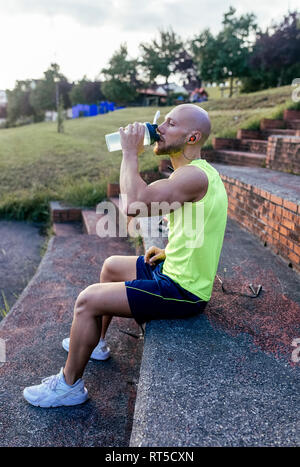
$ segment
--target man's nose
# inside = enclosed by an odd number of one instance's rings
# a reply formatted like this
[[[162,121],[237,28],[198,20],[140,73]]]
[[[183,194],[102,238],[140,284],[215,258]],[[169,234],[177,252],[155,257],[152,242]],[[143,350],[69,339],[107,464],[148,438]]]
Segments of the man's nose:
[[[162,134],[164,130],[163,129],[163,125],[165,124],[160,124],[162,125],[159,125],[157,129],[158,133],[161,133]]]

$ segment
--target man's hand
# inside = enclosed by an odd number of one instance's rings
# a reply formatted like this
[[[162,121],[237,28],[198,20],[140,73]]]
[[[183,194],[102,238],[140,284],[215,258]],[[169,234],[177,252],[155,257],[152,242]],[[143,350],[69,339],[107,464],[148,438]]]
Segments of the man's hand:
[[[144,262],[150,264],[150,265],[157,264],[165,260],[166,256],[165,254],[165,250],[154,246],[151,246],[146,252],[144,256]]]
[[[136,122],[133,124],[129,124],[125,129],[122,127],[119,129],[122,149],[124,155],[132,154],[137,155],[141,154],[144,150],[144,142],[145,126],[141,123]]]

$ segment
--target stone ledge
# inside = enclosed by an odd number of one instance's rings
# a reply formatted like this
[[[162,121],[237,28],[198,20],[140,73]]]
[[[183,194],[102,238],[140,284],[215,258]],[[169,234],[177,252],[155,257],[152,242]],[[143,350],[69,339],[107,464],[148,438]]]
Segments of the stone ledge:
[[[289,396],[296,393],[300,368],[290,365],[291,342],[300,324],[300,278],[288,268],[283,269],[281,261],[261,245],[257,244],[255,237],[238,228],[237,224],[229,220],[218,272],[224,278],[222,271],[226,266],[226,282],[238,292],[247,292],[248,283],[263,284],[263,292],[256,300],[224,294],[216,280],[212,297],[203,315],[185,320],[153,321],[147,324],[146,329],[143,355],[130,443],[131,447],[204,446],[297,446],[297,401]],[[283,316],[286,324],[282,328]]]
[[[76,221],[81,221],[81,212],[83,208],[75,206],[73,207],[59,201],[51,201],[50,203],[50,207],[51,219],[52,223],[60,223]]]
[[[300,299],[299,276],[285,265],[269,250],[258,244],[254,236],[240,229],[229,218],[219,268],[219,275],[225,266],[227,279],[233,287],[246,291],[248,283],[264,285],[262,295],[255,300],[239,299],[224,295],[220,290],[220,284],[216,281],[213,294],[204,315],[186,320],[154,321],[147,324],[142,362],[130,446],[136,447],[195,446],[297,446],[296,430],[297,419],[287,399],[290,393],[295,393],[300,367],[292,369],[289,363],[292,339],[300,325]],[[286,213],[297,215],[294,190],[291,183],[295,176],[268,171],[264,169],[233,168],[215,165],[225,180],[234,173],[237,189],[243,188],[256,195],[262,196],[270,203],[280,202],[280,209],[286,208]],[[288,199],[275,196],[284,193]]]

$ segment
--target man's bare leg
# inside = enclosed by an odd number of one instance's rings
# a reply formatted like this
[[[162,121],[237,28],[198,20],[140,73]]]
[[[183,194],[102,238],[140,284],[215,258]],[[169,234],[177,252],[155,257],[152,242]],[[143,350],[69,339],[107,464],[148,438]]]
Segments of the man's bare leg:
[[[101,332],[99,325],[99,317],[108,316],[116,316],[132,318],[124,282],[111,283],[93,284],[80,293],[76,301],[74,309],[74,316],[71,329],[69,353],[64,370],[65,379],[67,384],[71,385],[82,377],[85,367],[89,360],[91,353],[99,341]]]
[[[106,333],[109,326],[111,322],[112,318],[112,316],[105,315],[101,317],[103,318],[102,319],[101,332],[100,338],[104,340],[105,338]]]
[[[104,261],[102,269],[100,275],[100,283],[129,281],[136,279],[136,263],[138,256],[119,256],[115,255],[108,258]],[[100,334],[101,339],[105,339],[106,333],[113,316],[105,315],[102,317],[101,336]]]

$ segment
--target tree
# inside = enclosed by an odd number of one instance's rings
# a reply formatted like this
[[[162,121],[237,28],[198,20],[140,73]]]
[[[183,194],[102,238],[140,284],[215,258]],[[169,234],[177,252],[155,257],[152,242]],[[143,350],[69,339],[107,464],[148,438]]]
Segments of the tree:
[[[218,45],[217,41],[213,36],[209,29],[205,29],[200,35],[196,37],[192,40],[190,44],[192,55],[194,59],[195,66],[198,73],[204,81],[213,82],[218,80],[218,73],[216,65],[218,53]]]
[[[182,59],[186,61],[187,57],[184,53],[184,47],[181,39],[171,28],[168,30],[159,30],[159,36],[158,40],[154,39],[150,44],[142,43],[140,47],[142,55],[140,63],[143,68],[146,72],[148,79],[152,82],[159,76],[164,77],[167,85],[171,74],[177,71],[180,63],[182,66]]]
[[[97,103],[102,100],[103,100],[104,96],[101,90],[101,84],[99,81],[93,82],[88,80],[86,76],[84,76],[83,79],[73,86],[69,94],[72,105],[81,104],[92,104]]]
[[[67,80],[65,76],[60,73],[60,69],[58,64],[53,63],[48,70],[44,71],[44,79],[38,80],[36,86],[31,93],[30,98],[30,103],[36,112],[43,112],[47,110],[56,110],[58,105],[57,100],[57,91],[63,100],[64,108],[70,107],[69,91],[70,92],[72,85]]]
[[[230,7],[228,12],[224,14],[222,23],[224,28],[214,38],[209,30],[205,30],[199,37],[195,37],[191,42],[191,49],[194,54],[194,58],[195,62],[198,66],[198,72],[204,80],[222,82],[228,79],[230,84],[230,89],[229,96],[232,96],[234,78],[239,78],[248,74],[247,62],[251,48],[250,34],[256,30],[255,14],[247,14],[235,18],[236,8]]]
[[[190,52],[185,49],[183,49],[178,55],[176,63],[176,73],[182,77],[182,78],[187,80],[187,85],[191,85],[194,84],[194,88],[196,87],[200,87],[201,83],[201,78],[197,72],[193,58]]]
[[[6,119],[7,117],[7,107],[3,105],[0,105],[0,119]]]
[[[248,60],[250,71],[249,75],[243,82],[243,87],[244,91],[250,91],[288,84],[296,77],[300,76],[300,13],[295,11],[287,14],[279,24],[274,24],[264,32],[260,30],[257,32],[255,44],[251,55]]]
[[[109,62],[107,68],[102,69],[101,73],[103,74],[105,80],[101,85],[101,91],[108,100],[123,104],[133,102],[137,96],[137,88],[141,85],[137,78],[137,69],[138,63],[136,59],[130,59],[128,56],[127,44],[121,44],[120,49],[115,52]]]
[[[32,117],[36,120],[38,120],[38,113],[35,111],[30,102],[30,96],[32,89],[33,82],[29,80],[17,81],[14,90],[6,90],[7,96],[7,118],[9,124],[13,124],[19,119],[26,117]]]

